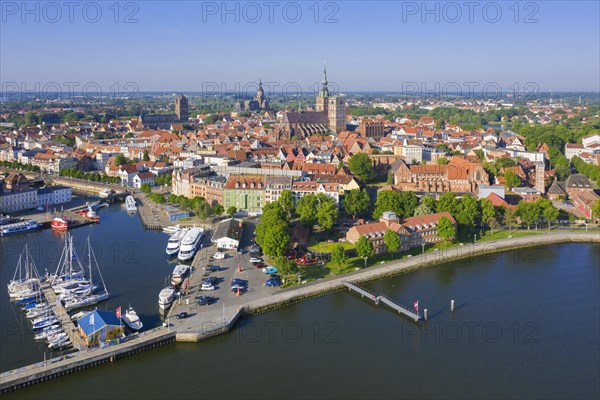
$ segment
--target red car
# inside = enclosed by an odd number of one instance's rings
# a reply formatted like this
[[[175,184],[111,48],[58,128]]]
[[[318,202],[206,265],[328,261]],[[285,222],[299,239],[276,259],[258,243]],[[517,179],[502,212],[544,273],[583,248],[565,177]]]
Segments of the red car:
[[[255,264],[256,269],[257,268],[260,268],[261,269],[266,267],[267,266],[263,263],[259,263],[261,262]]]

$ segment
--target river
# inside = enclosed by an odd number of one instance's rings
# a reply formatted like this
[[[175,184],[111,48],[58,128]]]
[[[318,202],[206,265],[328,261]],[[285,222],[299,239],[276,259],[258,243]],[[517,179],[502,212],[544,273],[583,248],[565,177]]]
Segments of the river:
[[[375,306],[348,292],[340,292],[260,315],[242,319],[232,332],[200,343],[176,343],[5,395],[9,398],[186,398],[596,398],[600,397],[600,246],[596,244],[568,244],[505,252],[429,268],[370,283],[369,288],[408,305],[418,300],[420,309],[428,308],[429,322],[417,325],[382,306]],[[164,256],[165,234],[144,231],[137,217],[130,217],[117,205],[101,210],[102,224],[72,230],[81,247],[89,234],[97,252],[105,280],[113,297],[101,307],[111,309],[132,303],[148,328],[161,324],[155,299],[172,267]],[[44,347],[33,340],[17,309],[10,304],[5,290],[1,290],[2,338],[0,364],[3,371],[44,359]],[[37,268],[55,267],[62,239],[48,230],[3,239],[0,272],[2,287],[12,276],[20,247],[26,242],[35,250]],[[456,300],[456,311],[450,312],[450,299]]]

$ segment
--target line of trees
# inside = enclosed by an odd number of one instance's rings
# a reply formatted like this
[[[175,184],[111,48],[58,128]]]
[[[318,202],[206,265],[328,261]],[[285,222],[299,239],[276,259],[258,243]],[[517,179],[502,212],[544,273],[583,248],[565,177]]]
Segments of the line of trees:
[[[106,175],[103,171],[101,174],[97,172],[83,172],[73,166],[72,168],[64,169],[60,171],[59,175],[63,177],[69,177],[77,179],[86,180],[92,182],[96,182],[114,184],[120,184],[122,180],[118,177],[114,177]]]
[[[27,171],[36,172],[41,172],[39,166],[35,166],[30,164],[24,164],[17,161],[0,161],[0,166],[2,167],[14,169],[19,169]]]

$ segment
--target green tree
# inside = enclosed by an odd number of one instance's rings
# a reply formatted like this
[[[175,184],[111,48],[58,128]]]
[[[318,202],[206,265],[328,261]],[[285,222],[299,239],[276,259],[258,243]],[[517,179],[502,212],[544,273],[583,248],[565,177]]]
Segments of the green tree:
[[[479,209],[479,205],[477,201],[473,196],[469,194],[465,194],[458,205],[457,210],[456,218],[458,223],[462,225],[469,226],[473,226],[477,225],[480,218],[481,213]]]
[[[289,244],[290,238],[288,224],[285,213],[278,205],[271,203],[263,208],[263,213],[255,229],[256,237],[256,243],[260,245],[266,255],[272,257],[282,257]]]
[[[212,210],[215,215],[220,216],[225,211],[223,206],[221,204],[217,203],[216,205],[215,203]]]
[[[509,227],[509,231],[512,232],[512,226],[514,225],[515,221],[515,215],[516,213],[513,207],[507,207],[504,212],[504,217],[503,215],[504,223],[505,225]]]
[[[531,225],[537,222],[541,215],[541,209],[538,203],[531,203],[522,201],[518,204],[516,214],[520,217],[521,221],[527,225],[527,229],[529,230]]]
[[[458,210],[458,201],[454,193],[450,192],[444,192],[440,197],[437,203],[436,212],[442,212],[447,211],[453,216],[455,216]]]
[[[29,111],[25,113],[25,122],[26,126],[34,126],[39,124],[39,120],[37,115],[33,112],[31,111]]]
[[[373,219],[379,219],[383,213],[388,211],[395,212],[398,216],[402,216],[403,212],[401,205],[401,201],[399,192],[394,190],[382,190],[384,191],[379,191],[376,199],[373,214]]]
[[[116,166],[119,166],[127,163],[128,160],[126,158],[123,154],[120,153],[115,156],[115,160],[114,161]]]
[[[384,235],[384,238],[383,238],[386,248],[389,253],[393,253],[397,252],[400,247],[400,238],[399,234],[392,230],[387,230]]]
[[[150,159],[149,154],[147,150],[144,150],[143,155],[142,161],[150,161]]]
[[[497,214],[496,209],[489,199],[484,198],[480,200],[481,218],[482,222],[486,225],[491,228],[492,226],[492,221],[497,221]]]
[[[140,190],[144,193],[148,195],[151,193],[151,186],[147,183],[145,183],[141,185]]]
[[[288,214],[288,219],[292,217],[294,213],[295,209],[295,202],[293,192],[287,189],[282,191],[277,201],[281,208]]]
[[[364,182],[367,183],[371,182],[375,176],[372,161],[369,156],[365,153],[356,153],[350,157],[348,162],[348,166],[352,174],[358,177]]]
[[[355,219],[357,215],[365,214],[370,208],[370,198],[366,190],[353,189],[344,193],[343,204],[345,211]]]
[[[367,264],[367,259],[374,254],[374,248],[372,242],[364,236],[360,236],[356,243],[356,247],[357,255],[365,260],[365,269]]]
[[[506,183],[509,188],[518,187],[521,185],[521,180],[519,176],[512,171],[507,171],[504,173],[504,177],[506,181]]]
[[[421,201],[420,199],[420,204],[425,205],[431,209],[432,211],[435,210],[436,210],[436,201],[433,197],[429,196],[422,196]]]
[[[339,212],[338,207],[333,199],[330,201],[326,201],[319,204],[317,212],[317,221],[319,226],[324,229],[328,230],[332,228],[335,221],[339,217]]]
[[[485,154],[483,150],[482,149],[478,149],[473,152],[478,156],[479,160],[483,160],[485,158]]]
[[[440,165],[447,165],[448,163],[448,159],[444,157],[440,157],[439,159],[438,157],[437,164]]]
[[[301,223],[305,226],[311,230],[316,222],[317,218],[318,201],[315,195],[311,194],[307,194],[300,198],[297,204],[296,208],[296,212],[298,215]]]
[[[456,237],[456,228],[450,219],[446,217],[440,217],[437,227],[437,231],[438,235],[442,237],[446,243],[452,238]]]
[[[298,274],[299,270],[298,266],[296,262],[292,260],[285,260],[285,258],[280,258],[282,261],[276,264],[278,268],[279,273],[283,276],[290,276]]]
[[[600,219],[600,200],[596,200],[593,204],[591,208],[592,212],[592,219]]]
[[[233,217],[237,211],[237,208],[235,206],[231,206],[227,208],[226,212],[229,216]]]
[[[414,212],[414,216],[419,216],[428,215],[433,213],[433,211],[430,207],[425,204],[419,204],[421,205],[417,206]]]
[[[551,201],[545,198],[540,197],[536,202],[541,210],[541,215],[547,220],[548,224],[548,229],[552,228],[551,227],[551,221],[556,220],[559,215],[559,210],[553,205]]]
[[[340,272],[341,268],[341,267],[347,260],[347,255],[346,251],[343,246],[343,245],[340,244],[336,244],[333,248],[331,255],[331,260],[337,264],[338,266],[338,273]]]

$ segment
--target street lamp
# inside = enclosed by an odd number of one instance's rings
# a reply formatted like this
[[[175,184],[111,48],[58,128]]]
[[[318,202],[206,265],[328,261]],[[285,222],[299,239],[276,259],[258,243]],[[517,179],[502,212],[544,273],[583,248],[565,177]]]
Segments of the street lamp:
[[[474,242],[473,242],[475,245],[476,239],[477,234],[475,232],[474,237]]]
[[[367,257],[363,257],[365,266],[366,269],[367,267]]]
[[[422,243],[422,254],[424,254],[424,251],[425,243]]]

